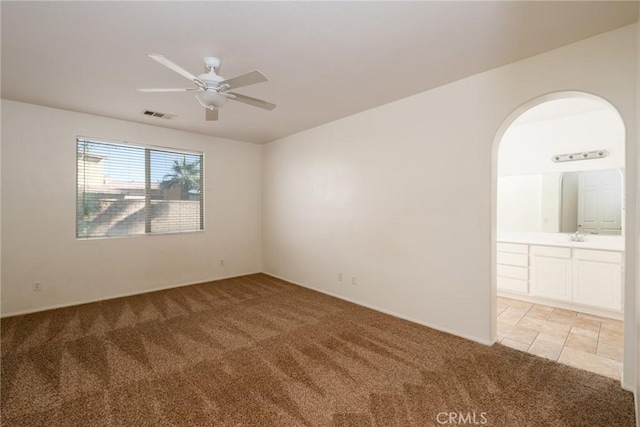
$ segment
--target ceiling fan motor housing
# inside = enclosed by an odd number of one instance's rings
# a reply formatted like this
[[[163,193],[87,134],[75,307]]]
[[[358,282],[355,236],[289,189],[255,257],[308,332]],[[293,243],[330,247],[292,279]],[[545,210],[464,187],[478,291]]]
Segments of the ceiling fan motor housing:
[[[198,79],[205,83],[205,90],[196,94],[196,95],[203,104],[207,106],[211,106],[218,108],[224,105],[229,99],[218,90],[219,84],[224,78],[216,74],[214,70],[216,66],[219,66],[220,62],[217,58],[209,57],[205,59],[205,64],[212,70],[208,73],[204,73],[198,76]],[[215,66],[212,64],[218,64]]]

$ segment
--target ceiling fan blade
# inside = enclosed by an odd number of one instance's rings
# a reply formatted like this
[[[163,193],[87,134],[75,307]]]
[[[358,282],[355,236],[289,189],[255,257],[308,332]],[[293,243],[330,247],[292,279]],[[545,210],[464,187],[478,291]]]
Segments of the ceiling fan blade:
[[[162,55],[156,54],[149,54],[149,58],[150,57],[161,64],[179,74],[192,81],[201,87],[205,86],[204,82],[203,82],[194,75],[184,69]]]
[[[231,95],[230,99],[251,105],[260,108],[268,110],[273,110],[277,105],[263,100],[236,93],[230,92],[225,93]]]
[[[228,79],[225,80],[219,83],[220,86],[226,85],[228,89],[233,89],[245,86],[268,81],[267,77],[259,71],[256,70],[251,72]]]
[[[216,109],[208,109],[207,107],[206,112],[206,121],[214,121],[218,120],[218,110]]]
[[[194,91],[198,91],[201,89],[197,88],[143,88],[141,89],[137,89],[138,91],[143,92],[183,92]]]

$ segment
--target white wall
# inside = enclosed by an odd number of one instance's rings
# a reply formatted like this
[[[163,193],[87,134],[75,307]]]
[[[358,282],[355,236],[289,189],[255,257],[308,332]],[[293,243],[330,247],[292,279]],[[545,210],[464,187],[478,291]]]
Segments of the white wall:
[[[261,146],[151,126],[3,100],[2,105],[2,273],[2,316],[10,314],[152,290],[158,288],[211,280],[261,271]],[[87,240],[75,239],[76,155],[76,139],[78,135],[103,139],[202,151],[205,157],[205,231],[201,233]],[[36,293],[31,290],[32,281],[42,282],[42,290]],[[218,265],[221,258],[225,260],[225,266]]]
[[[640,427],[640,401],[638,398],[638,387],[640,384],[640,310],[637,310],[636,317],[633,321],[633,328],[625,329],[625,333],[632,333],[636,339],[636,343],[634,359],[635,363],[635,381],[634,394],[636,410],[636,425]],[[636,89],[636,104],[637,108],[636,115],[636,124],[640,130],[640,24],[636,31],[636,39],[637,43],[636,52],[637,56]],[[635,288],[640,287],[640,186],[638,186],[637,208],[637,221],[638,227],[636,230],[636,242],[638,250],[636,260],[636,265]],[[640,290],[637,293],[636,307],[640,307]],[[640,152],[636,159],[638,171],[640,171]],[[637,143],[640,147],[640,133],[639,131]],[[640,10],[639,12],[639,21],[640,19]]]
[[[586,170],[599,170],[625,168],[625,129],[618,113],[612,109],[605,109],[561,118],[511,126],[505,133],[499,148],[499,176]],[[557,163],[550,161],[553,155],[596,150],[607,149],[610,153],[608,157],[601,159]]]
[[[561,183],[562,175],[558,173],[547,173],[545,174],[515,175],[499,176],[497,182],[497,230],[504,231],[536,232],[555,233],[559,232],[561,211],[560,203],[561,195]],[[574,207],[575,222],[577,220],[577,202]]]
[[[561,211],[561,184],[562,174],[558,173],[545,173],[541,179],[541,212],[542,216],[541,223],[541,232],[559,232],[561,219],[560,215]]]
[[[3,298],[2,297],[3,290],[2,289],[2,261],[1,263],[2,255],[2,250],[1,252],[2,244],[2,238],[1,234],[2,224],[2,203],[1,190],[0,191],[0,305]],[[2,175],[2,158],[0,154],[0,189],[1,189]],[[0,134],[0,153],[2,152],[2,139]],[[0,119],[2,116],[2,105],[0,102]],[[1,313],[1,306],[0,308],[0,315]]]
[[[542,175],[534,174],[532,175],[508,176],[503,176],[498,178],[497,225],[498,230],[511,231],[534,232],[542,232]]]
[[[636,46],[635,25],[615,31],[462,80],[269,143],[264,147],[263,182],[263,271],[453,333],[487,343],[495,340],[495,282],[492,278],[497,148],[493,140],[506,118],[527,101],[547,93],[564,90],[580,90],[602,96],[620,110],[627,127],[627,156],[634,161],[627,164],[628,201],[635,219],[637,177],[636,144]],[[634,269],[627,269],[627,313],[635,319]],[[635,240],[627,239],[628,264],[635,265]],[[634,378],[633,363],[625,364],[625,378]],[[626,226],[632,237],[636,234],[635,222]],[[345,274],[346,281],[337,281],[339,271]],[[357,275],[357,286],[348,279]],[[631,362],[627,348],[624,359]],[[631,337],[627,345],[636,346]]]

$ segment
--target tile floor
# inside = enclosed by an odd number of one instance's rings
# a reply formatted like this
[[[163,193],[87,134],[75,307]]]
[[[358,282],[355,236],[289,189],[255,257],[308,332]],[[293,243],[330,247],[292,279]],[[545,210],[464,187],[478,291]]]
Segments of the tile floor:
[[[622,321],[605,318],[563,309],[499,297],[498,302],[498,342],[508,346],[562,363],[620,380],[622,371],[623,345],[623,330]]]

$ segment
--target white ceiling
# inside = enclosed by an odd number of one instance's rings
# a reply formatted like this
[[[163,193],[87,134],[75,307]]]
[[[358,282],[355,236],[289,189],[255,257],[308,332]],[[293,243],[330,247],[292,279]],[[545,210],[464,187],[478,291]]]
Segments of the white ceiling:
[[[638,2],[476,2],[53,2],[1,2],[1,89],[3,98],[257,143],[264,143],[576,41],[638,21]],[[137,87],[189,87],[188,81],[148,58],[146,53],[161,53],[196,75],[203,71],[203,56],[216,56],[222,59],[220,74],[227,78],[256,69],[267,75],[271,81],[237,90],[242,93],[275,102],[278,106],[272,113],[232,101],[222,108],[219,122],[205,122],[204,111],[191,94],[179,93],[152,94],[136,92]],[[139,113],[146,109],[179,115],[171,120],[145,117]]]

